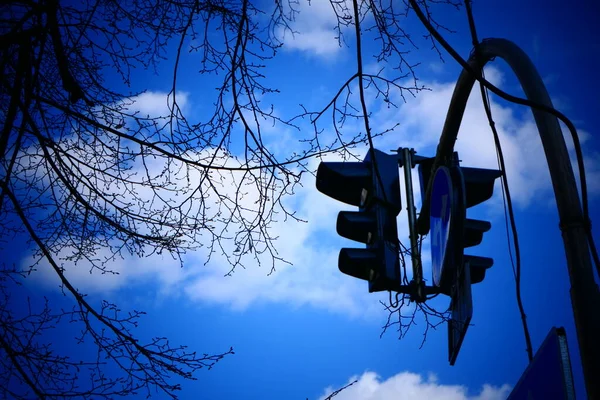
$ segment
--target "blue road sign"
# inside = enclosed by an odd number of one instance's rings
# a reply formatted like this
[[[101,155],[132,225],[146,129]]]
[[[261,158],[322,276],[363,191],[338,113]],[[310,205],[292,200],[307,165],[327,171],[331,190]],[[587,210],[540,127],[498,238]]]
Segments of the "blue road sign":
[[[456,271],[457,276],[451,292],[451,317],[448,321],[448,337],[449,361],[450,365],[454,365],[463,342],[473,314],[471,285],[470,264],[460,266]]]
[[[575,395],[572,372],[570,362],[565,330],[562,327],[558,328],[553,327],[536,353],[534,358],[525,371],[509,396],[507,400],[534,400],[553,399],[570,400],[575,399]]]
[[[440,286],[442,281],[442,275],[448,261],[448,248],[452,211],[453,192],[451,175],[449,169],[442,166],[435,173],[430,200],[431,249],[432,261],[433,282],[435,286]]]

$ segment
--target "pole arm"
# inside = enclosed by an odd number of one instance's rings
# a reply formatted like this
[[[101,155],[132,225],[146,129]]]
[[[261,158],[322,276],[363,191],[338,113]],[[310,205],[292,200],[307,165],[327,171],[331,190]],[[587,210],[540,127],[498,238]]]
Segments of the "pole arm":
[[[570,292],[581,358],[588,397],[592,399],[600,399],[600,381],[596,375],[600,368],[600,293],[594,278],[587,237],[587,225],[589,221],[584,220],[578,191],[568,152],[558,120],[555,116],[534,108],[533,113],[547,160],[557,205],[571,286]],[[473,70],[480,72],[485,64],[497,57],[502,58],[511,68],[517,77],[527,98],[532,101],[549,107],[553,106],[542,79],[528,56],[515,44],[507,40],[494,38],[483,40],[479,47],[479,58],[473,51],[468,61]],[[455,87],[431,171],[450,163],[458,133],[469,95],[476,80],[474,75],[463,69]],[[417,222],[417,228],[422,235],[429,231],[429,198],[432,188],[431,178],[427,186],[426,194],[423,198],[423,206]]]
[[[423,280],[423,275],[418,235],[416,227],[416,209],[414,205],[414,198],[412,178],[412,169],[414,165],[413,157],[414,153],[413,149],[403,148],[402,151],[403,166],[404,172],[406,193],[409,230],[409,237],[411,245],[410,249],[413,273],[413,280],[414,290],[411,295],[411,299],[419,303],[424,302],[426,298],[425,295],[425,284]]]

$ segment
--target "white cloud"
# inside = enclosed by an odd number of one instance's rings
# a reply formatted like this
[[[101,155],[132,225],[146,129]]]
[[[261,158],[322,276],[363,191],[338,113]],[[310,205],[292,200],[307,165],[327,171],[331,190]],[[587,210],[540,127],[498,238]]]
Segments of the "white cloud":
[[[431,374],[426,378],[412,372],[401,372],[385,380],[373,372],[365,372],[359,377],[351,377],[346,384],[359,380],[335,396],[335,400],[385,400],[408,399],[453,400],[504,400],[508,395],[511,388],[507,385],[496,387],[485,383],[477,395],[470,395],[467,387],[460,385],[450,385],[439,383],[435,375]],[[324,395],[319,398],[324,399],[336,389],[329,387],[324,390]]]
[[[112,292],[131,287],[140,282],[155,281],[163,293],[180,293],[197,302],[219,304],[237,310],[243,310],[257,303],[287,303],[295,307],[306,305],[356,317],[374,317],[383,307],[376,301],[387,299],[387,293],[378,295],[368,294],[366,282],[360,281],[340,273],[337,267],[339,246],[330,244],[329,238],[333,238],[338,210],[352,208],[327,197],[316,191],[313,176],[303,180],[304,186],[296,191],[295,197],[288,200],[294,202],[299,216],[311,223],[280,220],[272,225],[271,236],[280,238],[276,243],[278,255],[294,265],[280,263],[274,273],[267,277],[271,269],[269,254],[258,256],[264,266],[258,267],[251,258],[246,259],[246,269],[238,266],[232,276],[225,276],[231,269],[224,254],[213,253],[210,262],[204,267],[206,252],[200,251],[184,256],[184,268],[180,268],[178,262],[166,256],[155,255],[142,258],[131,256],[112,259],[109,264],[110,270],[118,274],[103,274],[84,259],[76,265],[65,260],[70,254],[67,248],[58,257],[64,261],[65,274],[76,287],[87,293],[101,293]],[[55,287],[60,285],[55,273],[46,263],[41,263],[32,278],[47,285]],[[402,238],[408,236],[405,220],[398,220]],[[102,250],[92,256],[98,259],[110,256],[109,250]],[[249,206],[255,201],[256,194],[251,193],[243,202]],[[225,245],[224,252],[230,254],[235,249],[231,243]],[[223,185],[234,194],[236,185],[230,182]],[[349,247],[362,247],[357,243],[348,241],[342,244]],[[32,258],[27,258],[21,263],[25,267],[32,263]],[[161,167],[149,164],[150,170]]]
[[[153,117],[170,115],[173,104],[173,95],[165,92],[155,91],[147,91],[131,99],[134,103],[127,107],[131,111],[137,111],[144,117],[148,115]],[[176,93],[175,100],[178,106],[184,111],[189,105],[189,94],[186,92],[178,91]]]
[[[297,211],[301,217],[310,220],[308,224],[289,221],[274,224],[272,234],[281,238],[277,242],[277,250],[280,256],[292,262],[293,266],[280,264],[271,276],[266,276],[270,269],[270,263],[261,268],[251,265],[247,269],[237,268],[233,276],[222,278],[228,270],[228,266],[216,260],[206,274],[199,275],[186,286],[185,291],[192,299],[229,305],[236,309],[243,309],[256,302],[284,302],[296,306],[309,305],[351,315],[370,314],[376,309],[381,309],[373,297],[367,302],[367,283],[345,276],[338,271],[337,262],[339,248],[328,244],[329,240],[323,238],[322,231],[334,232],[337,213],[340,209],[349,209],[353,208],[327,198],[314,189],[314,180],[307,179],[305,183],[306,187],[296,193],[299,206]],[[366,310],[363,304],[374,303],[372,309]],[[347,243],[346,246],[351,247],[355,244]]]
[[[334,29],[337,24],[336,15],[329,1],[323,1],[322,0],[309,2],[302,1],[294,7],[298,8],[299,13],[291,26],[295,33],[279,31],[280,35],[285,34],[284,41],[285,48],[303,51],[316,56],[327,57],[337,54],[341,49],[339,41],[336,37],[337,33]],[[337,6],[340,12],[346,6]]]
[[[65,249],[54,258],[59,261],[59,266],[64,268],[64,274],[73,286],[84,293],[107,293],[141,282],[158,280],[160,284],[160,291],[164,293],[171,293],[174,285],[182,281],[188,274],[188,270],[180,268],[179,262],[166,255],[155,255],[149,258],[141,258],[130,255],[118,256],[111,258],[111,253],[106,249],[99,250],[92,257],[98,259],[109,259],[107,266],[110,272],[103,273],[94,267],[86,260],[80,261],[76,264],[66,260],[71,254],[69,249]],[[46,261],[36,266],[36,271],[31,274],[31,279],[39,284],[49,288],[59,287],[61,282],[58,276]],[[26,269],[36,261],[30,256],[22,260],[22,268]]]

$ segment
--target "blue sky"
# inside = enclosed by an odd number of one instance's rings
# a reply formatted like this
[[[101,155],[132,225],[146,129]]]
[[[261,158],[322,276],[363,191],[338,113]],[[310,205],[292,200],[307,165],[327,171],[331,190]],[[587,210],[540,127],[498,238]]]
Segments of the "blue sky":
[[[201,352],[218,353],[233,347],[235,351],[210,370],[199,371],[196,382],[183,382],[182,399],[319,399],[356,378],[359,382],[336,397],[340,400],[418,398],[447,399],[496,399],[505,398],[528,364],[513,282],[499,189],[488,203],[469,211],[469,215],[492,221],[492,229],[473,253],[494,258],[495,263],[483,282],[473,287],[474,317],[455,366],[448,366],[446,325],[428,331],[426,343],[421,347],[425,323],[420,319],[400,341],[394,328],[380,336],[388,314],[378,301],[387,299],[387,294],[369,294],[366,283],[341,274],[336,267],[339,247],[356,245],[337,236],[334,224],[338,211],[352,209],[316,191],[313,177],[305,174],[296,195],[285,200],[306,222],[281,221],[272,226],[279,254],[294,265],[280,264],[271,276],[268,264],[259,267],[250,261],[226,278],[229,267],[218,254],[205,266],[205,251],[186,254],[183,268],[167,256],[117,259],[111,269],[121,272],[118,276],[91,274],[84,265],[67,267],[66,275],[95,301],[108,298],[124,309],[142,309],[147,312],[137,332],[142,337],[163,336]],[[600,221],[600,143],[595,128],[599,121],[595,95],[600,89],[596,74],[600,44],[597,23],[600,9],[590,1],[575,8],[549,2],[490,1],[473,4],[479,37],[502,37],[512,40],[528,53],[544,79],[556,107],[573,120],[579,130],[585,152],[592,221]],[[583,398],[583,381],[569,295],[568,276],[553,194],[541,145],[530,111],[492,97],[493,114],[501,136],[515,208],[522,253],[522,293],[535,351],[553,325],[566,327],[578,395]],[[302,8],[296,24],[299,35],[286,41],[282,50],[266,71],[269,83],[282,91],[277,97],[265,96],[265,102],[275,101],[282,116],[299,112],[298,103],[314,106],[325,103],[354,69],[352,31],[346,32],[349,46],[339,47],[332,30],[330,10],[320,0]],[[412,52],[409,58],[422,63],[416,70],[421,83],[432,89],[409,97],[396,110],[370,97],[371,125],[380,129],[399,123],[395,131],[377,139],[374,146],[385,151],[401,147],[414,147],[420,155],[434,155],[454,84],[460,69],[447,54],[443,63],[420,37],[424,33],[414,15],[405,22],[421,48]],[[465,166],[496,168],[493,141],[478,93],[473,91],[456,147]],[[197,78],[193,55],[184,62],[179,80],[180,100],[186,114],[201,118],[212,98],[211,81]],[[136,85],[149,91],[137,99],[136,108],[154,116],[165,112],[170,79],[168,59],[154,78],[140,72]],[[457,33],[444,35],[463,57],[468,57],[471,44],[465,12],[445,8],[439,19]],[[65,301],[50,270],[42,263],[23,291],[34,296],[46,296],[58,304]],[[264,131],[268,146],[280,155],[297,148],[295,143],[304,133],[276,125]],[[490,80],[512,94],[521,94],[516,81],[502,62],[497,61],[485,71]],[[26,266],[32,256],[26,251],[9,253],[5,247],[1,258]],[[48,337],[66,351],[74,351],[62,330]],[[409,242],[405,210],[398,217],[400,239]],[[426,277],[430,277],[428,243],[423,250]],[[434,304],[443,309],[450,301],[439,297]],[[377,70],[376,62],[366,61],[367,70]],[[594,237],[600,242],[598,223],[594,224]],[[366,53],[372,50],[373,42],[366,42]]]

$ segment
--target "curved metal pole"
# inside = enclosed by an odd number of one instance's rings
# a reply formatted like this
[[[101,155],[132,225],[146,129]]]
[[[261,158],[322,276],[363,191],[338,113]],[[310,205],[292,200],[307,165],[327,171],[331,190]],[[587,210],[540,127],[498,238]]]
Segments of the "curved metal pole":
[[[589,251],[586,229],[577,188],[566,145],[557,118],[543,111],[532,109],[547,160],[557,205],[571,286],[570,293],[587,393],[590,399],[600,399],[600,381],[597,374],[600,369],[600,293],[595,282]],[[506,61],[517,77],[528,99],[553,108],[550,98],[541,78],[528,56],[516,44],[504,39],[488,39],[483,41],[480,47],[481,67],[473,53],[467,62],[473,69],[477,70],[496,57],[500,57]],[[450,162],[467,101],[476,79],[470,72],[463,70],[460,75],[453,94],[433,165],[432,170]],[[422,235],[429,231],[429,199],[432,183],[430,179],[419,218],[417,228]]]

